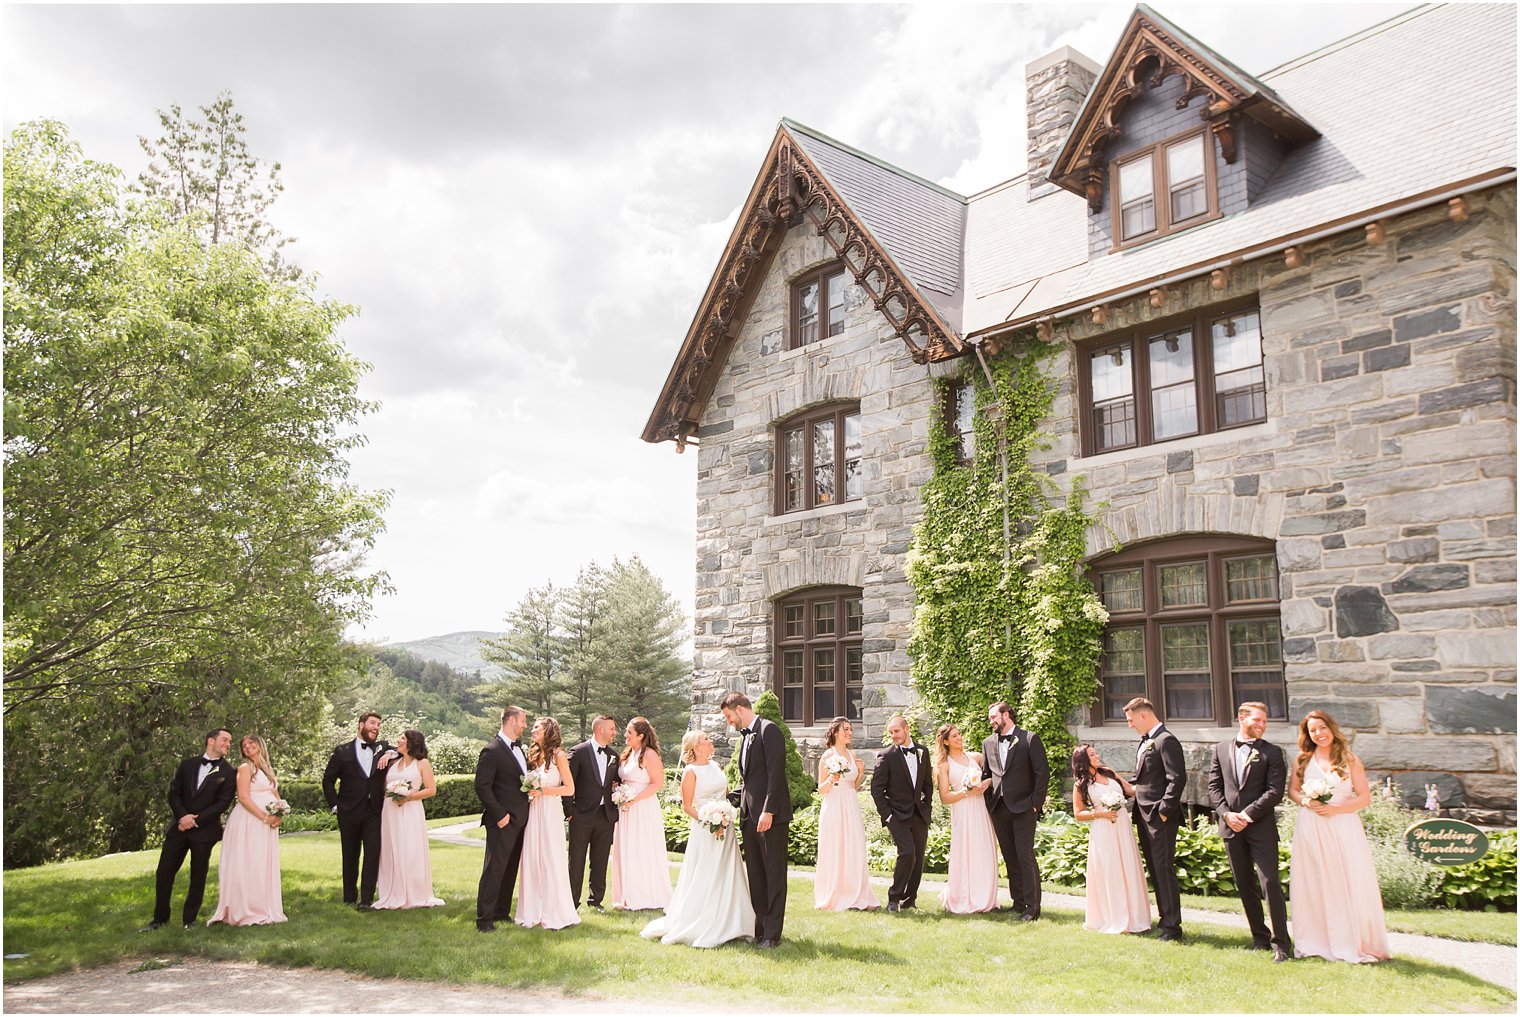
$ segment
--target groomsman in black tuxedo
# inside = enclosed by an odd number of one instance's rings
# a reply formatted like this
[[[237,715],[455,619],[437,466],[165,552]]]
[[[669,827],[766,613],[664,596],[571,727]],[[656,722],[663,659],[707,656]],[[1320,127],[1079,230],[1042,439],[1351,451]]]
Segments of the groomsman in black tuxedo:
[[[228,730],[219,728],[207,733],[202,754],[183,759],[171,781],[167,797],[174,818],[166,829],[156,876],[156,892],[153,920],[140,931],[156,930],[167,924],[170,917],[170,902],[174,881],[187,853],[191,859],[189,883],[182,911],[182,923],[188,929],[195,924],[202,902],[212,849],[222,836],[221,820],[236,795],[236,771],[224,758],[231,746],[232,738]]]
[[[756,915],[755,946],[770,949],[778,945],[784,922],[787,891],[788,836],[792,810],[786,774],[785,740],[778,725],[756,715],[747,696],[739,692],[729,692],[719,705],[727,722],[740,733],[739,770],[742,782],[739,797],[742,848],[749,882],[751,901]]]
[[[326,801],[338,820],[342,857],[342,889],[344,904],[357,904],[360,910],[370,910],[376,892],[381,841],[381,815],[385,804],[384,771],[397,754],[390,745],[378,739],[381,722],[379,713],[367,712],[360,718],[357,738],[334,747],[324,773],[323,788]]]
[[[1159,918],[1159,940],[1171,942],[1182,940],[1180,892],[1175,869],[1176,840],[1183,812],[1183,796],[1187,778],[1184,752],[1180,742],[1156,717],[1153,703],[1137,696],[1124,706],[1127,724],[1141,736],[1136,758],[1134,811],[1141,850],[1154,888]]]
[[[520,784],[529,769],[526,752],[519,740],[526,725],[526,713],[521,708],[509,705],[502,712],[499,733],[480,752],[475,773],[475,790],[483,805],[482,825],[487,831],[482,875],[478,887],[476,925],[480,932],[493,932],[497,921],[509,921],[522,850],[522,838],[529,811],[530,799]]]
[[[1046,753],[1038,734],[1017,728],[1010,703],[998,702],[989,707],[988,719],[994,733],[983,742],[983,777],[992,780],[984,798],[1008,874],[1012,909],[1026,922],[1040,918],[1042,898],[1040,875],[1035,850],[1036,825],[1048,792],[1050,770]]]
[[[933,778],[927,748],[912,741],[907,720],[899,715],[889,720],[888,731],[892,744],[879,753],[871,780],[871,793],[882,822],[893,838],[897,851],[887,910],[893,912],[916,907],[916,898],[924,868],[928,831],[931,819]]]
[[[1238,709],[1239,733],[1215,746],[1208,777],[1208,787],[1237,888],[1253,936],[1253,949],[1272,949],[1275,962],[1286,962],[1293,956],[1288,930],[1286,905],[1278,867],[1278,835],[1274,810],[1285,794],[1286,765],[1283,751],[1263,738],[1268,722],[1267,706],[1259,702],[1244,702]],[[1271,918],[1270,935],[1263,919],[1261,897],[1266,897]]]
[[[594,909],[601,910],[605,891],[608,861],[619,811],[610,794],[618,780],[618,757],[611,747],[617,728],[615,718],[601,714],[593,723],[591,738],[571,749],[568,762],[576,794],[562,798],[564,812],[569,822],[568,843],[568,869],[573,900],[578,909],[588,849],[591,863],[588,903]]]

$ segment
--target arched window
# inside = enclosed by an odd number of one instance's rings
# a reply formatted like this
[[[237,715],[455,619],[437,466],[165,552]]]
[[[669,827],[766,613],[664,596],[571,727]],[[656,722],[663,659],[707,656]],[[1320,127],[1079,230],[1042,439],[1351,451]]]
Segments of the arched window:
[[[1100,672],[1101,688],[1092,723],[1123,722],[1123,704],[1137,695],[1155,702],[1162,718],[1231,726],[1239,703],[1253,700],[1266,703],[1271,719],[1287,719],[1287,704],[1281,646],[1278,575],[1273,543],[1259,539],[1215,535],[1173,539],[1130,548],[1091,563],[1090,575],[1109,613]]]
[[[862,590],[849,587],[817,587],[797,592],[776,602],[774,629],[774,689],[781,702],[783,718],[807,726],[826,723],[837,715],[859,720],[863,687],[863,607]]]

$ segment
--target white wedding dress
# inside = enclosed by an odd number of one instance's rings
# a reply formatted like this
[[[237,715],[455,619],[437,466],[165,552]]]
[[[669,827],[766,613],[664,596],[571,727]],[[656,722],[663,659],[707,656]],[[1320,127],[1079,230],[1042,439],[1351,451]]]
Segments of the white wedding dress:
[[[720,840],[704,825],[691,819],[686,851],[674,893],[663,917],[650,922],[640,933],[644,938],[660,940],[663,944],[682,944],[702,948],[716,947],[732,939],[753,938],[755,922],[746,873],[741,858],[737,829],[731,826]],[[724,799],[728,785],[723,771],[714,761],[701,766],[691,764],[685,769],[695,773],[693,807],[698,810],[706,802]]]

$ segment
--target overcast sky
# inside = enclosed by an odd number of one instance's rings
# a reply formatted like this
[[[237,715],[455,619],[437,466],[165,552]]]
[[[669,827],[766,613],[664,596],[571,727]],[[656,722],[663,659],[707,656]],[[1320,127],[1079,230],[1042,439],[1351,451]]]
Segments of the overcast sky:
[[[341,332],[351,351],[373,364],[362,391],[383,406],[365,422],[370,444],[352,458],[356,483],[394,492],[386,529],[371,562],[389,573],[396,592],[377,601],[365,638],[400,641],[465,629],[500,629],[505,612],[534,584],[571,582],[585,562],[640,554],[690,611],[693,587],[695,454],[643,443],[639,436],[780,117],[786,116],[966,194],[1018,175],[1025,168],[1024,64],[1064,44],[1103,61],[1133,6],[1063,4],[927,6],[5,6],[2,41],[4,128],[43,116],[64,120],[90,157],[139,172],[138,135],[157,136],[155,110],[175,102],[192,109],[231,89],[255,154],[282,163],[285,192],[270,218],[297,241],[290,256],[319,277],[320,292],[363,309]],[[1157,4],[1157,10],[1252,73],[1259,72],[1387,18],[1411,5]]]

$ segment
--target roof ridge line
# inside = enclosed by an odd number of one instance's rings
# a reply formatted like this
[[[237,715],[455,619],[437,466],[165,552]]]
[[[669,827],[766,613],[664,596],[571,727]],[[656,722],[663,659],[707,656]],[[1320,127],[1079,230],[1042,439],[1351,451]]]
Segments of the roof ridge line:
[[[791,119],[783,116],[780,122],[782,126],[836,147],[854,156],[902,177],[933,189],[964,204],[968,201],[966,196],[888,162],[880,158]]]
[[[1375,35],[1446,5],[1442,3],[1425,3],[1411,8],[1325,44],[1316,49],[1292,58],[1258,74],[1262,79],[1283,73],[1316,60]]]

